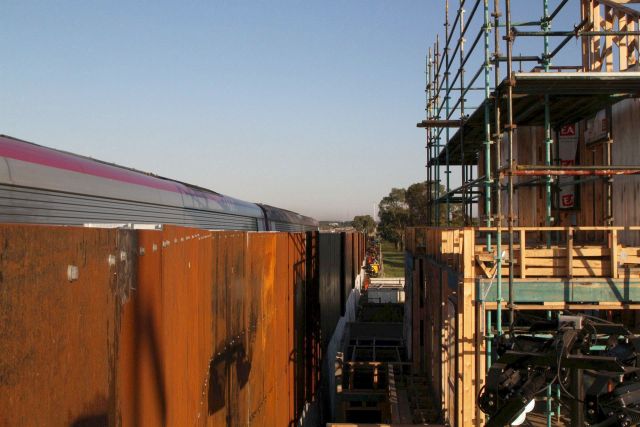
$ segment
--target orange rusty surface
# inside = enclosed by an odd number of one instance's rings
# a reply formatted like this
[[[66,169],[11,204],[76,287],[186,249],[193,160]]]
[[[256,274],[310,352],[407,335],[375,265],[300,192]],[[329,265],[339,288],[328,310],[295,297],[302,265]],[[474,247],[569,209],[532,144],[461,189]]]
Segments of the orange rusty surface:
[[[160,369],[158,380],[149,368],[128,406],[127,418],[132,424],[151,425],[163,420],[168,425],[190,424],[215,426],[224,425],[287,425],[297,419],[303,400],[295,401],[296,387],[304,400],[307,386],[294,367],[304,362],[294,350],[297,334],[303,333],[294,320],[296,309],[304,317],[304,306],[294,307],[297,295],[301,295],[305,285],[306,238],[304,234],[273,233],[214,232],[166,226],[163,231],[141,231],[140,243],[160,240],[162,248],[160,256],[147,257],[149,247],[139,261],[139,300],[154,300],[152,306],[141,305],[129,315],[134,323],[148,317],[150,312],[156,315],[137,328],[141,334],[127,341],[139,346],[137,369],[130,369],[131,374],[141,376],[140,366],[158,365]],[[139,341],[158,342],[159,354],[155,356],[152,347],[142,348]],[[136,405],[155,414],[153,421],[146,421],[146,411],[135,410]],[[152,340],[144,334],[160,335],[160,339]]]
[[[117,384],[120,419],[124,426],[149,425],[164,425],[166,420],[167,392],[163,368],[162,333],[162,272],[161,268],[162,256],[162,232],[157,232],[138,233],[139,257],[138,268],[138,282],[129,302],[125,305],[122,317],[120,333]]]
[[[100,425],[116,423],[116,396],[114,390],[118,349],[118,331],[122,307],[129,298],[133,278],[130,264],[134,259],[131,249],[135,247],[135,234],[127,231],[0,224],[0,426],[38,425]],[[68,280],[68,269],[77,268],[77,280]]]
[[[271,233],[215,232],[169,226],[162,230],[128,231],[110,229],[0,225],[0,322],[0,425],[110,425],[143,426],[174,425],[218,426],[238,425],[273,426],[292,425],[299,417],[304,403],[313,399],[320,382],[322,344],[320,326],[319,233]],[[342,264],[352,264],[360,257],[359,236],[344,236],[351,251],[342,254]],[[70,282],[66,276],[69,265],[78,267],[78,279]]]

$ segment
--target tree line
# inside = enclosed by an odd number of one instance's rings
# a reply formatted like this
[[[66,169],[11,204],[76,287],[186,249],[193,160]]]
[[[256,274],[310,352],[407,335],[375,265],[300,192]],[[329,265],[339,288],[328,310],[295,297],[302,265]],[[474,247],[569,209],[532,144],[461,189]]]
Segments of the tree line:
[[[428,186],[427,182],[419,182],[411,185],[407,188],[392,188],[389,194],[381,199],[378,205],[379,209],[378,213],[379,221],[377,225],[377,231],[381,238],[395,244],[398,249],[402,249],[405,228],[409,226],[426,226],[428,215]],[[354,216],[353,225],[357,230],[370,234],[376,227],[374,219],[369,215]],[[463,225],[462,210],[461,205],[453,205],[451,211],[452,215],[451,226]],[[441,225],[446,223],[446,209],[442,205],[440,212]],[[440,185],[440,194],[444,193],[444,187]]]

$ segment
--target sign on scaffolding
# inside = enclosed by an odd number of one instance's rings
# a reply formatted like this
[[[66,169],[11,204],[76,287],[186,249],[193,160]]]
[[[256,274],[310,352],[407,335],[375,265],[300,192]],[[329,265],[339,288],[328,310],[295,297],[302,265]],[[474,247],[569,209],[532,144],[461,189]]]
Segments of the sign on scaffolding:
[[[578,127],[574,124],[569,124],[561,127],[559,134],[559,160],[562,167],[575,166],[579,138],[578,133]],[[559,209],[576,209],[576,185],[572,182],[576,181],[574,176],[561,176],[558,178],[559,189]]]

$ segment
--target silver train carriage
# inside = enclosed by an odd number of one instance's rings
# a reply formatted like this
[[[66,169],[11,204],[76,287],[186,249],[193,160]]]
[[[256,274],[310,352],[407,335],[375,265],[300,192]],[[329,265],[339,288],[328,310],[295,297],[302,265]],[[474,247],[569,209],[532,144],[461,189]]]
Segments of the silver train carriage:
[[[251,203],[220,194],[210,190],[113,164],[49,148],[0,134],[0,222],[69,225],[118,226],[151,226],[159,224],[172,224],[204,229],[262,231],[305,231],[318,229],[318,222],[314,219],[289,211],[270,206]]]

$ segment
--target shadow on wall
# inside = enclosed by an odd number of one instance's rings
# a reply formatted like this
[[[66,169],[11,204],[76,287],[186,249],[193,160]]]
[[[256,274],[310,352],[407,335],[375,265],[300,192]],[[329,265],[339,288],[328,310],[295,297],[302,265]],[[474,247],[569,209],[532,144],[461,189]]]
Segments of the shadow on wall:
[[[226,397],[225,387],[230,388],[231,375],[229,375],[231,369],[235,364],[236,378],[239,388],[243,388],[247,384],[251,370],[251,362],[247,357],[243,342],[238,342],[223,352],[216,355],[212,360],[209,367],[208,407],[208,414],[211,415],[224,408],[226,404]]]
[[[108,416],[105,412],[105,414],[101,414],[92,416],[88,416],[80,418],[70,424],[70,427],[104,427],[108,426]]]

